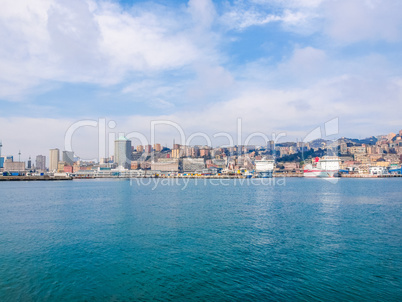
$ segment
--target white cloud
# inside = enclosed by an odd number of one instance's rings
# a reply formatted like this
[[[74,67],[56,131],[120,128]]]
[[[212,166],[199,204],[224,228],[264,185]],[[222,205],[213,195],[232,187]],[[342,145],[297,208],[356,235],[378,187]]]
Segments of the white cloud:
[[[213,66],[205,64],[196,64],[195,68],[197,75],[196,79],[189,83],[189,87],[187,93],[188,98],[194,100],[194,103],[203,103],[213,95],[219,95],[221,96],[226,95],[225,91],[229,90],[235,84],[235,80],[230,72],[221,66]]]
[[[116,4],[106,2],[78,1],[59,2],[54,0],[17,2],[9,0],[2,3],[0,15],[0,37],[2,37],[2,46],[0,50],[0,98],[8,100],[18,98],[27,94],[30,90],[53,81],[80,83],[84,82],[106,85],[118,83],[124,79],[127,74],[134,73],[162,72],[167,70],[180,69],[202,59],[209,60],[219,55],[210,41],[198,35],[194,35],[185,20],[190,16],[185,12],[170,13],[167,7],[155,11],[139,6],[134,6],[130,12],[124,11]],[[210,23],[213,18],[213,5],[207,1],[191,1],[189,9],[197,22]]]
[[[208,28],[209,27],[213,24],[214,20],[216,17],[216,13],[214,5],[212,1],[210,0],[190,0],[188,3],[188,10],[192,16],[193,19],[196,26],[200,26],[204,28]]]
[[[283,0],[244,0],[235,2],[223,16],[223,22],[231,29],[242,30],[251,26],[261,26],[273,22],[279,22],[285,30],[305,35],[318,32],[342,45],[363,41],[379,41],[394,42],[401,41],[402,35],[402,20],[400,16],[402,9],[402,2],[391,0],[340,0],[336,1],[328,0],[295,0],[291,1]]]
[[[257,86],[243,82],[233,91],[236,96],[228,98],[224,101],[215,103],[199,108],[180,110],[168,115],[158,114],[147,116],[138,115],[114,116],[106,117],[117,122],[117,128],[108,131],[128,133],[135,130],[149,138],[151,120],[168,120],[180,125],[188,137],[193,133],[200,131],[210,136],[215,145],[226,143],[226,140],[212,138],[214,133],[226,131],[236,140],[237,119],[241,117],[243,128],[243,140],[252,132],[262,132],[269,136],[273,133],[287,132],[287,140],[304,137],[309,131],[335,117],[340,119],[340,136],[361,137],[397,131],[402,123],[400,112],[402,101],[402,77],[379,78],[374,76],[350,75],[345,74],[326,78],[306,87],[281,88]],[[20,148],[25,160],[29,155],[43,154],[47,155],[49,149],[55,147],[64,149],[64,136],[67,129],[77,120],[67,119],[51,119],[17,117],[13,118],[0,118],[0,126],[5,154],[17,154]],[[80,156],[86,159],[97,157],[97,129],[88,127],[79,130],[74,136],[73,143],[74,151]],[[159,126],[157,130],[157,142],[170,144],[173,138],[178,139],[178,132],[170,126]],[[171,103],[163,99],[156,99],[155,107],[169,108]]]
[[[279,16],[270,14],[265,14],[254,10],[242,9],[235,8],[222,16],[222,21],[228,28],[233,29],[242,30],[251,26],[262,25],[273,22],[280,21],[283,19]]]
[[[322,7],[322,13],[326,21],[325,32],[332,38],[342,43],[352,43],[366,40],[371,41],[382,41],[393,42],[400,41],[402,37],[402,21],[401,17],[402,7],[402,2],[390,0],[359,0],[351,1],[346,0],[342,1],[326,1]]]
[[[243,30],[251,26],[261,26],[275,22],[279,23],[288,30],[303,33],[309,32],[307,33],[315,32],[317,28],[311,28],[310,24],[313,19],[317,18],[315,10],[321,1],[285,1],[279,0],[275,1],[257,0],[252,1],[238,1],[228,7],[226,12],[221,17],[221,21],[228,29]]]

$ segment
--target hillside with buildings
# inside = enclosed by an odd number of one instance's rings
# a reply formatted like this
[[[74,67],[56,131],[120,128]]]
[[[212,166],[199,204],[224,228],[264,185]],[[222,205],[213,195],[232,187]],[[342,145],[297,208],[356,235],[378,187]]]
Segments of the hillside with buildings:
[[[164,147],[159,144],[142,146],[142,145],[133,146],[131,141],[123,137],[115,141],[115,154],[107,158],[100,158],[98,162],[84,161],[75,156],[74,152],[51,149],[49,153],[49,162],[46,166],[46,155],[37,155],[34,163],[30,159],[27,163],[15,160],[13,155],[0,156],[0,169],[4,175],[13,173],[22,175],[44,173],[85,173],[89,174],[94,173],[109,175],[114,171],[118,173],[132,171],[130,175],[141,175],[145,173],[223,173],[236,173],[240,171],[253,171],[255,167],[255,161],[263,158],[276,159],[276,171],[286,173],[300,173],[304,165],[311,163],[313,159],[325,156],[339,156],[341,170],[351,173],[366,174],[373,167],[389,171],[396,171],[401,169],[402,155],[402,129],[397,134],[393,133],[362,139],[347,138],[343,137],[333,141],[321,139],[306,143],[302,142],[285,142],[276,144],[272,141],[268,142],[266,146],[257,146],[251,145],[214,148],[200,145],[190,146],[175,144],[170,148]]]

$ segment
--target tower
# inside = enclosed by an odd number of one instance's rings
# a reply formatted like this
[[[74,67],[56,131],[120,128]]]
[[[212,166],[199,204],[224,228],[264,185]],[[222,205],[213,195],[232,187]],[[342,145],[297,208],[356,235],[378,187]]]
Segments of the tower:
[[[39,154],[36,158],[36,169],[42,171],[46,171],[46,156],[40,155]]]
[[[55,148],[57,149],[50,149],[49,167],[49,172],[52,172],[57,170],[58,166],[59,158],[60,158],[59,153],[59,149]]]
[[[1,140],[0,142],[0,168],[3,168],[5,158],[4,160],[4,157],[1,156],[2,142]]]
[[[123,137],[122,137],[115,141],[115,154],[114,161],[118,166],[119,167],[121,166],[126,169],[130,169],[131,165],[131,141]]]

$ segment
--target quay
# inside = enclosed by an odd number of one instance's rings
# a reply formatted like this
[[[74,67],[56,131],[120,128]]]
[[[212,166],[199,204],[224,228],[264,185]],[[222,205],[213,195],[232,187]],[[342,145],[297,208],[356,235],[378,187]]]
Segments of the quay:
[[[245,179],[250,178],[243,175],[165,175],[143,175],[129,176],[125,175],[107,176],[97,176],[93,175],[77,176],[76,175],[70,176],[50,176],[46,175],[42,176],[0,176],[0,181],[55,181],[62,180],[85,179],[119,179],[142,178],[168,178],[191,179]],[[360,174],[340,174],[339,177],[342,178],[389,178],[402,177],[402,174],[386,174],[382,175]],[[302,173],[274,173],[272,177],[275,178],[282,178],[286,177],[297,178],[302,178],[304,177]],[[261,178],[253,176],[252,178]]]
[[[74,179],[72,177],[56,176],[50,176],[44,175],[46,176],[0,176],[0,181],[51,181],[66,180],[70,180]]]
[[[363,174],[341,174],[340,177],[345,178],[387,178],[402,177],[402,174],[385,174],[381,175]]]
[[[140,175],[130,176],[126,175],[104,176],[97,176],[93,175],[77,176],[75,175],[71,177],[74,179],[106,179],[110,178],[119,179],[142,178],[168,178],[191,179],[245,179],[250,178],[242,175],[163,175],[165,174],[158,175],[152,174],[150,175]],[[340,174],[337,178],[387,178],[402,177],[402,174],[386,174],[382,175],[360,174]],[[303,173],[274,173],[272,177],[275,178],[282,178],[286,177],[297,178],[304,178]],[[260,177],[252,176],[251,178],[262,178]]]

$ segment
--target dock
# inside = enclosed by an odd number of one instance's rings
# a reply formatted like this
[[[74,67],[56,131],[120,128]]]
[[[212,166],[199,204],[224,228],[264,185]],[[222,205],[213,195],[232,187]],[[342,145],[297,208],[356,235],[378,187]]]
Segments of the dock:
[[[67,180],[71,180],[74,178],[70,177],[52,176],[0,176],[0,181],[54,181]]]
[[[341,174],[341,177],[344,178],[389,178],[402,177],[402,174],[386,174],[380,175],[362,174]]]

